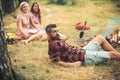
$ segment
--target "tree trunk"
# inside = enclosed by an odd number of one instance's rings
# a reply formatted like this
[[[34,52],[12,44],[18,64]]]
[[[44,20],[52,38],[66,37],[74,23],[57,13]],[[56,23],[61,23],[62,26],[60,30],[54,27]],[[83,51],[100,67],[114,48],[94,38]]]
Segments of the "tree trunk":
[[[0,5],[0,80],[15,80],[13,76],[13,68],[12,70],[10,59],[8,54],[7,47],[6,43],[5,38],[3,27],[2,20],[2,8]],[[0,0],[0,4],[1,6],[1,2]]]
[[[4,14],[13,13],[11,12],[15,11],[15,1],[13,0],[2,0],[2,5],[4,13]]]

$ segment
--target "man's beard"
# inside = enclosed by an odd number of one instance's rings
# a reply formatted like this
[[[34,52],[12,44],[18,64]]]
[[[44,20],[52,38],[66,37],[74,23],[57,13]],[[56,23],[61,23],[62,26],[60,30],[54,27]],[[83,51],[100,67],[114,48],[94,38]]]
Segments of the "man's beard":
[[[58,34],[57,33],[56,37],[51,37],[52,40],[60,40],[60,35]]]

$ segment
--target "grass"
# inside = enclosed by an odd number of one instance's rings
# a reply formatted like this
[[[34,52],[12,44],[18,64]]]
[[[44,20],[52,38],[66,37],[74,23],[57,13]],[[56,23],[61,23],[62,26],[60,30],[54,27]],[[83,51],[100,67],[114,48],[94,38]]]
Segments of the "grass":
[[[48,44],[47,41],[41,41],[43,42],[38,41],[34,41],[27,44],[26,45],[18,41],[17,44],[12,45],[8,45],[8,51],[12,62],[13,70],[14,68],[16,75],[17,73],[17,79],[20,80],[116,80],[120,78],[120,64],[119,66],[120,61],[111,61],[106,64],[102,65],[94,66],[95,65],[91,66],[73,67],[68,67],[70,68],[63,67],[56,65],[55,64],[50,62],[47,52],[48,48]],[[104,30],[106,26],[107,21],[111,18],[119,17],[120,9],[120,8],[116,7],[116,4],[111,2],[109,1],[111,0],[107,0],[103,2],[99,0],[100,1],[94,0],[83,0],[85,4],[81,3],[80,4],[75,6],[71,6],[67,5],[68,6],[63,6],[51,4],[51,5],[46,4],[46,1],[42,0],[40,1],[42,2],[39,1],[41,7],[42,17],[42,23],[43,27],[50,23],[56,23],[60,29],[61,33],[65,34],[66,36],[70,36],[70,38],[67,42],[72,45],[79,46],[79,43],[76,41],[79,41],[79,37],[78,36],[80,31],[76,30],[75,28],[75,24],[79,22],[83,22],[85,21],[89,22],[86,24],[91,27],[91,30],[85,32],[85,36],[89,36],[97,34],[101,34]],[[16,25],[14,16],[11,14],[4,17],[4,23],[5,33],[12,32],[12,33],[16,31]],[[18,10],[13,14],[17,16]],[[120,48],[117,49],[120,51]]]

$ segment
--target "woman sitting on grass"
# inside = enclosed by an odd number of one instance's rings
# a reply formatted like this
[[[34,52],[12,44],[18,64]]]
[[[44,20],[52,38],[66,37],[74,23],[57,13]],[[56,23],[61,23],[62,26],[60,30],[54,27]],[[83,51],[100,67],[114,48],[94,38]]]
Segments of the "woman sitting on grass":
[[[36,28],[32,27],[30,23],[29,10],[29,6],[27,2],[22,2],[20,5],[20,7],[21,13],[19,13],[16,20],[17,20],[17,32],[16,33],[19,38],[19,40],[22,40],[22,42],[27,43],[34,39],[38,37],[42,37],[42,33]]]
[[[30,16],[30,20],[32,27],[35,27],[36,28],[41,32],[42,36],[41,40],[46,40],[47,39],[47,35],[45,30],[41,25],[41,12],[38,2],[34,2],[31,7]],[[68,38],[64,35],[60,33],[58,34],[62,37],[61,38],[65,39]]]
[[[44,40],[47,39],[47,35],[44,28],[41,26],[41,11],[38,3],[36,2],[34,2],[31,7],[31,9],[30,13],[31,11],[30,16],[30,21],[32,26],[36,28],[40,31],[42,35],[42,39],[40,40]]]

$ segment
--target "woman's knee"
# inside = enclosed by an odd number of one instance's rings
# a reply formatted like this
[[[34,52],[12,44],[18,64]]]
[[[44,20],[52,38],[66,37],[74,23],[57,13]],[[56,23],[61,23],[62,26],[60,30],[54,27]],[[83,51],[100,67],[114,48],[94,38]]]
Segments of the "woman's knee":
[[[38,36],[42,36],[43,35],[40,31],[35,34]]]

